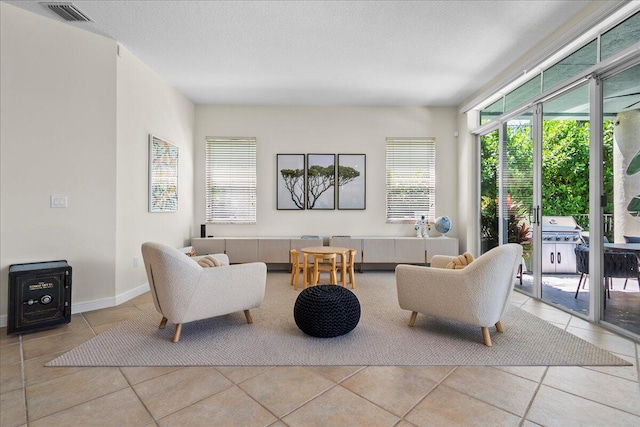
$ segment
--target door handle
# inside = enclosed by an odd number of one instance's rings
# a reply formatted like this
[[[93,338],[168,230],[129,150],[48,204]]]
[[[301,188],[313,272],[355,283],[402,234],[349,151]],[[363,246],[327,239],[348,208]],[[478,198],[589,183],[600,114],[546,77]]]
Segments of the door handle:
[[[551,264],[554,264],[554,254],[552,251],[550,254],[550,258]]]
[[[557,252],[557,261],[559,265],[561,262],[561,253],[559,252]]]

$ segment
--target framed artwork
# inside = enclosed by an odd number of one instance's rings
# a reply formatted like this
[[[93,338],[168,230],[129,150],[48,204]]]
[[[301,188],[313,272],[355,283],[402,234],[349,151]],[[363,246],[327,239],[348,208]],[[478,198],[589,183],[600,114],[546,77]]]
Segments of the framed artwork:
[[[277,210],[305,210],[305,154],[277,154]]]
[[[178,208],[178,147],[153,135],[149,135],[149,212],[177,212]]]
[[[335,154],[307,154],[307,208],[321,210],[321,209],[330,210],[335,209]]]
[[[337,183],[337,191],[338,209],[351,210],[362,210],[366,209],[366,154],[338,154]]]

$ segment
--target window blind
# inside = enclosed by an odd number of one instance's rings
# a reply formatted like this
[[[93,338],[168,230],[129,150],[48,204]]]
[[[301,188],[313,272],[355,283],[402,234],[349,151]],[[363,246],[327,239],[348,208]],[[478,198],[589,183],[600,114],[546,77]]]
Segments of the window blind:
[[[417,215],[424,215],[428,221],[433,222],[435,218],[435,138],[387,138],[386,143],[386,222],[411,222],[416,220]]]
[[[251,224],[256,223],[256,192],[257,183],[256,160],[256,138],[218,138],[206,137],[206,221],[212,223],[232,223]]]

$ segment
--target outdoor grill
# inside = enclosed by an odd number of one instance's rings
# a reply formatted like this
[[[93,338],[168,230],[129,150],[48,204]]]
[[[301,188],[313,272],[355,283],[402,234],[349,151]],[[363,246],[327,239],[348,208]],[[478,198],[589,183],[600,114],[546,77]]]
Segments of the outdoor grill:
[[[541,229],[542,233],[542,273],[576,273],[576,262],[575,247],[581,243],[581,235],[582,229],[576,222],[572,216],[543,216]]]

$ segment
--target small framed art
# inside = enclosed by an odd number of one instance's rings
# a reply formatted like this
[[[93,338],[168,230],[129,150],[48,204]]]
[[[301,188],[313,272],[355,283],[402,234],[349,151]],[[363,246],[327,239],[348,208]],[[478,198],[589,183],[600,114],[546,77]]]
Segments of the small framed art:
[[[149,212],[176,212],[178,209],[178,147],[153,135],[149,135]]]

